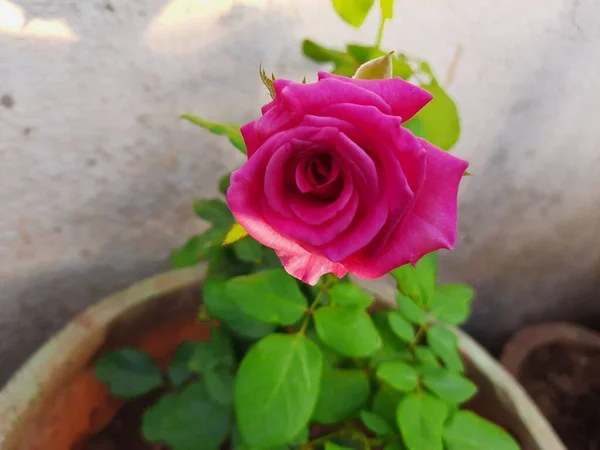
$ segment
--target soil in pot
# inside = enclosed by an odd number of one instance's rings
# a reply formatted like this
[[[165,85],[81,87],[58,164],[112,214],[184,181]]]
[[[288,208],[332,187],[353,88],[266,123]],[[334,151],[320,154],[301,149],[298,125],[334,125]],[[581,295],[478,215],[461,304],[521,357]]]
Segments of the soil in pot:
[[[519,373],[519,379],[559,434],[569,450],[600,450],[600,384],[600,348],[594,348],[561,343],[555,343],[534,350],[525,361]]]

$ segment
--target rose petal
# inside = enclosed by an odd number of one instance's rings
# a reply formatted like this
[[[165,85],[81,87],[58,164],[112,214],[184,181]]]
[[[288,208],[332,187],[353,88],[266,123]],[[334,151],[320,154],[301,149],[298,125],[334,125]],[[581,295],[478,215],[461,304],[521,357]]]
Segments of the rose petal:
[[[287,253],[279,251],[277,253],[286,271],[291,275],[305,283],[315,285],[319,280],[321,276],[328,273],[332,273],[341,278],[346,275],[347,269],[341,264],[332,262],[323,256],[312,254],[306,251],[299,253]]]
[[[397,267],[409,263],[415,263],[424,255],[441,248],[452,249],[456,243],[457,227],[457,196],[459,184],[468,165],[466,161],[459,159],[421,139],[419,140],[427,153],[426,159],[427,167],[425,180],[412,209],[400,226],[393,234],[386,247],[373,255],[366,251],[357,254],[343,261],[344,266],[352,273],[361,278],[370,279],[380,277]]]
[[[400,78],[396,78],[380,80],[358,80],[321,71],[318,74],[318,79],[322,82],[333,79],[339,80],[346,83],[358,86],[376,94],[382,98],[391,108],[392,114],[401,117],[403,122],[407,121],[411,118],[434,98],[430,93],[419,87]],[[351,103],[355,102],[345,100],[344,102]]]

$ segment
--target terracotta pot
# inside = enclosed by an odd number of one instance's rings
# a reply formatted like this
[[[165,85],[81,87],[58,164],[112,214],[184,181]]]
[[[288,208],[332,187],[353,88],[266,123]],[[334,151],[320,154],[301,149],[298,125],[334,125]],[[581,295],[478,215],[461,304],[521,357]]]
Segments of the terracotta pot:
[[[207,338],[207,330],[194,319],[205,269],[201,266],[187,269],[168,272],[143,281],[96,304],[77,317],[33,355],[0,392],[0,450],[72,450],[109,423],[123,403],[111,397],[103,384],[96,380],[93,373],[93,364],[100,353],[123,345],[140,347],[152,354],[159,363],[165,365],[173,351],[182,340]],[[459,336],[461,351],[468,363],[470,377],[480,386],[481,392],[471,406],[512,432],[527,450],[561,450],[565,449],[548,424],[524,391],[506,371],[479,345],[459,330],[455,330]],[[394,298],[393,287],[381,282],[364,286],[390,305]]]
[[[600,334],[573,324],[561,322],[555,322],[526,327],[521,330],[505,345],[501,358],[501,363],[512,375],[523,383],[548,418],[562,434],[571,447],[597,448],[589,441],[588,428],[593,425],[584,425],[585,420],[577,415],[588,409],[585,405],[589,402],[591,408],[595,408],[598,400],[591,395],[600,388],[598,376],[597,356],[600,352]],[[577,412],[572,418],[567,411],[574,408]]]

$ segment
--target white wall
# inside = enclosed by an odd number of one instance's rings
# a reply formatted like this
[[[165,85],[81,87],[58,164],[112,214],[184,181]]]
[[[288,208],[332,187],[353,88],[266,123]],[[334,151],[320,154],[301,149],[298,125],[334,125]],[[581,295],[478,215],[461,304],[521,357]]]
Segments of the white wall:
[[[301,57],[299,46],[304,36],[332,44],[374,40],[378,18],[370,16],[364,29],[357,32],[339,21],[326,0],[100,0],[84,2],[61,0],[0,0],[0,360],[0,383],[50,333],[99,296],[166,267],[166,254],[202,225],[190,213],[193,199],[214,194],[218,176],[242,162],[228,142],[178,120],[180,112],[192,112],[216,120],[243,122],[254,118],[267,97],[256,74],[259,61],[279,77],[312,78],[317,67]],[[471,161],[472,177],[464,183],[461,200],[461,239],[457,250],[443,259],[443,278],[473,283],[480,293],[471,330],[487,344],[497,346],[521,323],[547,318],[587,319],[600,309],[600,124],[600,1],[588,0],[397,0],[396,17],[383,40],[386,47],[428,58],[444,81],[459,46],[463,49],[450,90],[460,106],[464,134],[455,152]]]

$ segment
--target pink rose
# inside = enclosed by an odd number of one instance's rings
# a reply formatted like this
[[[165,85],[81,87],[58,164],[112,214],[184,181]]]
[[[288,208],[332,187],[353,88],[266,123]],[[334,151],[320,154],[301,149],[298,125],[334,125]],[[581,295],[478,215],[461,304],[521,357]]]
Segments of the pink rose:
[[[333,273],[340,278],[349,272],[361,278],[376,278],[403,264],[416,262],[427,253],[443,248],[451,249],[455,245],[457,232],[457,189],[468,163],[439,149],[401,126],[432,99],[429,93],[399,78],[380,80],[357,80],[321,72],[316,83],[302,84],[280,79],[274,82],[276,94],[274,101],[262,107],[262,118],[244,125],[241,130],[248,150],[248,161],[232,175],[227,197],[228,204],[237,221],[259,242],[274,249],[288,273],[307,283],[315,284],[323,273]]]

